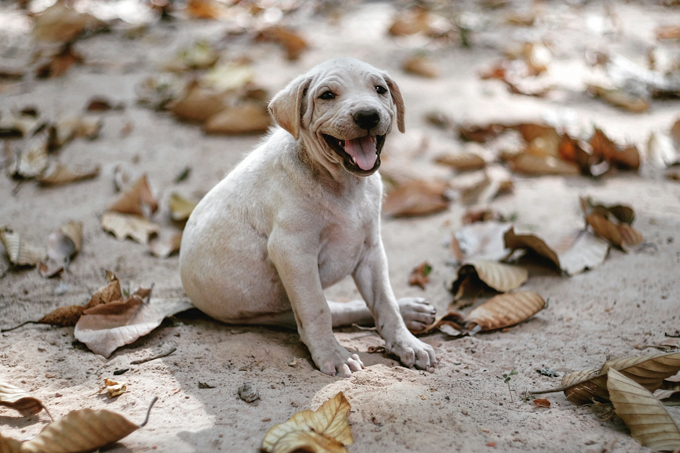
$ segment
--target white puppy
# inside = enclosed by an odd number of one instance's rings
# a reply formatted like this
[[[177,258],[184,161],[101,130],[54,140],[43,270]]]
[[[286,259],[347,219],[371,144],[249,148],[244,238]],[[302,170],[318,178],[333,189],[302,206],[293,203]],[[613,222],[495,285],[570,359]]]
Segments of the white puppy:
[[[435,309],[424,300],[411,298],[396,300],[389,281],[387,261],[380,234],[380,213],[382,198],[382,183],[378,172],[381,148],[395,120],[402,133],[404,129],[404,105],[399,89],[389,75],[356,59],[336,59],[321,64],[294,80],[271,101],[268,109],[279,126],[223,180],[204,197],[193,212],[185,228],[180,253],[181,278],[187,294],[198,308],[220,321],[237,324],[260,324],[296,327],[318,368],[325,374],[347,376],[363,367],[361,360],[338,343],[331,329],[335,326],[373,321],[386,343],[386,350],[398,356],[404,365],[427,369],[435,365],[434,349],[411,335],[405,323],[416,329],[434,320]],[[347,303],[327,302],[322,291],[351,274],[364,300]]]

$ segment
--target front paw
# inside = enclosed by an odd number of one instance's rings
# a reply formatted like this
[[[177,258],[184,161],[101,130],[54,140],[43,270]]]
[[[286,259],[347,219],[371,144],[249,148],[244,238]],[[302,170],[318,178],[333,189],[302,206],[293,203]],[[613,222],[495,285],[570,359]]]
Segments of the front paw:
[[[436,310],[426,299],[418,297],[406,297],[398,300],[398,303],[402,317],[408,329],[412,332],[418,333],[426,329],[427,327],[435,322]]]
[[[353,371],[359,371],[365,367],[357,354],[352,354],[339,344],[335,344],[327,348],[316,348],[312,353],[312,358],[319,369],[326,374],[332,376],[350,377]]]
[[[436,358],[434,350],[431,346],[421,341],[407,331],[404,331],[399,334],[395,335],[391,341],[386,340],[386,351],[399,357],[402,364],[410,368],[415,367],[421,369],[428,370],[435,366],[436,362]]]

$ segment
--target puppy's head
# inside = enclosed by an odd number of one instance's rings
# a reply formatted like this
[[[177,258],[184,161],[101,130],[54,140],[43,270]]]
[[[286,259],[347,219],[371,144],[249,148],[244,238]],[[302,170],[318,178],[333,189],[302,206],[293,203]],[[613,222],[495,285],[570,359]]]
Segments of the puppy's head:
[[[353,174],[367,176],[375,172],[380,165],[380,154],[386,137],[395,120],[400,131],[404,133],[404,102],[397,85],[387,74],[368,64],[355,59],[343,58],[325,62],[313,68],[310,72],[295,79],[270,102],[269,109],[274,120],[297,139],[302,137],[311,155],[322,162],[340,165]]]

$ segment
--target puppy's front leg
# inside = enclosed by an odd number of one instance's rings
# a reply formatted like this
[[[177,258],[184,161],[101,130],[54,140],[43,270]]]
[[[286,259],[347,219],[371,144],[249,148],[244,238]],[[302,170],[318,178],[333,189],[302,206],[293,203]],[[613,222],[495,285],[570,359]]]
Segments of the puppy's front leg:
[[[273,231],[268,242],[268,252],[282,282],[294,313],[300,338],[307,346],[317,367],[325,374],[349,377],[352,371],[358,371],[364,367],[358,355],[352,354],[339,344],[333,333],[331,313],[323,292],[318,269],[318,251],[315,246],[316,242],[298,233],[292,234],[280,228]]]
[[[386,350],[397,355],[403,364],[409,367],[415,366],[422,369],[428,369],[434,366],[436,361],[434,349],[416,338],[407,328],[402,317],[389,280],[387,260],[379,235],[370,246],[365,250],[362,258],[353,275],[356,286],[367,304],[375,320],[375,324],[386,343]]]

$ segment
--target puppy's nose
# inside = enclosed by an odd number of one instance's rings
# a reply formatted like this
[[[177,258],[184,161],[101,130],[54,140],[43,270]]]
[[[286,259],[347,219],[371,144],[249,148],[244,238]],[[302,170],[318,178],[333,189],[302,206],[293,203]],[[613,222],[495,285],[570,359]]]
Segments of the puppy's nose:
[[[352,116],[356,124],[363,129],[369,130],[378,125],[380,119],[380,115],[376,109],[367,109],[358,111]]]

